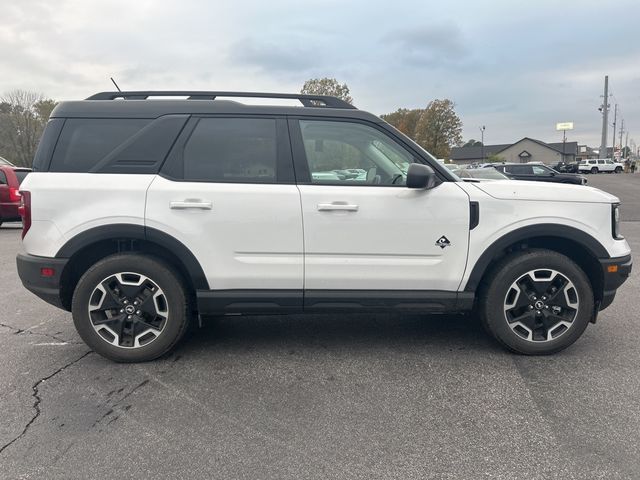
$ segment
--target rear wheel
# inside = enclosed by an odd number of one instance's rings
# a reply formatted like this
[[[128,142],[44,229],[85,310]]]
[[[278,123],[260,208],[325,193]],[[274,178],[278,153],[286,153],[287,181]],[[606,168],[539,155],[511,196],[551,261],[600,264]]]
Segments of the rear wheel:
[[[567,257],[549,250],[532,250],[512,254],[504,258],[493,270],[487,283],[483,285],[480,298],[480,312],[484,326],[503,346],[517,353],[533,355],[551,354],[560,351],[572,344],[581,336],[592,317],[594,305],[592,288],[587,277],[580,267]]]
[[[79,280],[72,300],[72,314],[77,331],[86,344],[102,356],[118,362],[139,362],[152,360],[170,351],[184,335],[189,323],[189,312],[186,293],[180,278],[168,265],[156,258],[137,254],[117,254],[105,258],[91,267]]]
[[[597,174],[599,170],[598,169],[597,167],[592,167],[590,171],[593,174]]]

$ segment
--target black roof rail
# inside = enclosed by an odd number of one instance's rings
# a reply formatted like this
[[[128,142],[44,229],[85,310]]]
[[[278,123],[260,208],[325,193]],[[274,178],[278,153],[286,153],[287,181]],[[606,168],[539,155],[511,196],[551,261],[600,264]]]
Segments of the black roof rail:
[[[246,92],[203,91],[116,91],[114,92],[100,92],[89,97],[85,100],[113,100],[119,98],[133,100],[143,100],[149,97],[154,96],[166,97],[187,96],[189,100],[213,100],[217,97],[270,98],[283,99],[293,99],[298,100],[306,107],[322,107],[346,109],[355,109],[357,108],[347,102],[336,97],[323,95],[288,94],[274,93]]]

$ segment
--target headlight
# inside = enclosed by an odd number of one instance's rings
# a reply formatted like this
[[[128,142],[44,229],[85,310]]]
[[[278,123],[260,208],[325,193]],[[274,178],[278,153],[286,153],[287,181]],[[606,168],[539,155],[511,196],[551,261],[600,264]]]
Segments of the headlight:
[[[617,239],[621,239],[625,238],[620,234],[620,204],[612,204],[612,232],[613,238]]]

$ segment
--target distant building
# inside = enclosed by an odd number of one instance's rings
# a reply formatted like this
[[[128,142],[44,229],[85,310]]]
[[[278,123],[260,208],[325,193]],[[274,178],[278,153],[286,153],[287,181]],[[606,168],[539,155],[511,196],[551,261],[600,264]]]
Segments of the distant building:
[[[607,147],[607,152],[605,156],[600,156],[599,152],[599,148],[593,148],[586,145],[578,145],[578,151],[576,156],[576,160],[594,159],[603,158],[611,158],[613,153],[612,147]]]
[[[484,146],[484,159],[483,156],[483,148],[480,146],[466,147],[453,147],[450,158],[453,162],[462,164],[479,163],[485,162],[487,158],[493,155],[501,157],[506,162],[518,162],[522,163],[531,162],[540,162],[548,164],[556,163],[561,161],[568,162],[575,162],[578,151],[578,146],[577,142],[555,143],[547,143],[527,137],[526,137],[512,144],[488,145]]]

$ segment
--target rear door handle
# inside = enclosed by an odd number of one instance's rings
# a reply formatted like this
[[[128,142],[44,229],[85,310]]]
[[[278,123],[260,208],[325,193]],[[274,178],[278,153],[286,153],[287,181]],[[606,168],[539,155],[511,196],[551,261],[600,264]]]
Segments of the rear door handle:
[[[213,206],[212,202],[201,201],[193,200],[188,200],[184,201],[174,201],[170,202],[170,208],[179,210],[188,209],[193,209],[212,210]]]
[[[317,205],[317,211],[358,211],[359,206],[355,204],[351,204],[341,203],[333,202],[335,203],[321,203]]]

